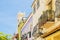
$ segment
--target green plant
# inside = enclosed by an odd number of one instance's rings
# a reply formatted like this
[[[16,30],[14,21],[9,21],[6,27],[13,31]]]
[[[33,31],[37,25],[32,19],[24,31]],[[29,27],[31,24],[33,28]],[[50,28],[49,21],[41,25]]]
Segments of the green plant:
[[[11,40],[11,35],[10,34],[6,34],[2,32],[0,32],[0,40]]]

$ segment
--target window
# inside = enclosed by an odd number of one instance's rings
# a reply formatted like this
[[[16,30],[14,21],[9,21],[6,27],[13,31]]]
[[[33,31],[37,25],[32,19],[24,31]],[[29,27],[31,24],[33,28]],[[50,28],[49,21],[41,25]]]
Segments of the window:
[[[40,4],[39,5],[39,0],[37,0],[37,10],[39,8]]]
[[[56,0],[55,7],[56,5],[56,11],[55,16],[58,16],[60,13],[60,0]]]
[[[31,32],[29,32],[29,38],[31,38]]]
[[[37,24],[33,29],[33,31],[32,35],[34,36],[35,33],[36,36],[36,33],[38,30],[37,26],[38,28]]]
[[[34,4],[33,11],[34,14],[36,10],[35,5]]]

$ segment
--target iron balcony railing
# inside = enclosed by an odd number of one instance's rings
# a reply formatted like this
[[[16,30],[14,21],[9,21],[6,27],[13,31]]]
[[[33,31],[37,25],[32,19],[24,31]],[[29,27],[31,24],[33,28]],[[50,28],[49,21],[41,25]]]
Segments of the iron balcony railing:
[[[41,31],[45,30],[41,27],[48,21],[55,21],[55,14],[53,10],[47,10],[45,11],[44,11],[42,15],[40,17],[38,21],[38,24],[34,27],[32,35],[35,37],[35,36],[39,36],[45,34]]]
[[[36,25],[33,30],[32,36],[33,35],[35,37],[37,37],[43,34],[40,30],[38,26],[39,25]]]

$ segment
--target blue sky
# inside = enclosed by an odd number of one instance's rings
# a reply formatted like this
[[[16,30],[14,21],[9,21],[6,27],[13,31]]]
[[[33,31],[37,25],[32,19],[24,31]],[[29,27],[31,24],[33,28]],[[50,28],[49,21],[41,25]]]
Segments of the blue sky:
[[[17,28],[17,13],[20,12],[25,12],[25,13],[27,17],[30,13],[32,9],[31,8],[31,7],[33,0],[0,0],[0,32],[3,32],[9,34],[14,34],[12,33],[16,32]]]

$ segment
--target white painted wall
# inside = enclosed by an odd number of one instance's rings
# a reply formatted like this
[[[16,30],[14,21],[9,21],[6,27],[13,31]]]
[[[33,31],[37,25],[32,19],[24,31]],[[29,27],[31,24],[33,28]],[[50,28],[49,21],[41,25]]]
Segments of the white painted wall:
[[[38,22],[39,17],[44,13],[42,12],[46,10],[46,5],[44,4],[46,4],[44,0],[40,0],[40,6],[33,15],[33,29],[34,27]]]

